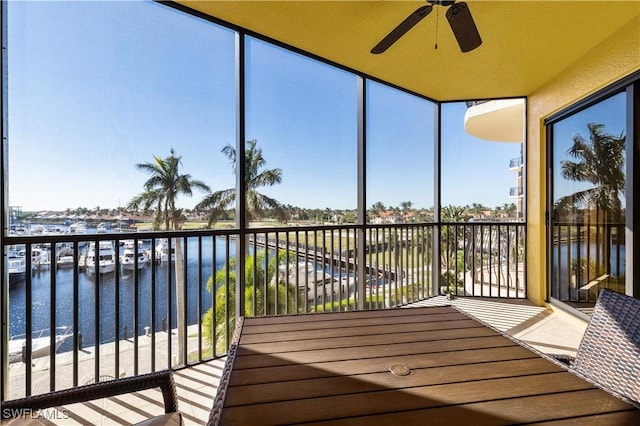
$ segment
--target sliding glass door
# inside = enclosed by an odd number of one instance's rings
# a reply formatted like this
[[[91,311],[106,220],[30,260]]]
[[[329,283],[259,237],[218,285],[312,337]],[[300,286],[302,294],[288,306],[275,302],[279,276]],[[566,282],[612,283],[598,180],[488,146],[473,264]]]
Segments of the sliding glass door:
[[[629,229],[633,229],[633,218],[629,216],[627,207],[633,202],[628,171],[633,169],[628,162],[633,160],[633,131],[628,130],[629,116],[633,113],[628,101],[630,91],[623,87],[583,106],[578,107],[548,124],[550,146],[549,171],[550,185],[549,208],[549,275],[550,297],[570,304],[577,308],[588,310],[594,303],[600,289],[606,288],[622,293],[632,292],[627,283],[627,276],[633,268],[627,256]]]

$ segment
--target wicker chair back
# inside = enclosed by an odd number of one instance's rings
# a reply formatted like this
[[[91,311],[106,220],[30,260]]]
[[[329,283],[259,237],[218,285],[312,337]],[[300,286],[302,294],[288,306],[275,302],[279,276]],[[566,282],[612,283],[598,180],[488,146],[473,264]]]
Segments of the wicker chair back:
[[[585,376],[609,390],[636,403],[640,403],[640,300],[629,297],[603,288],[600,293],[589,324],[579,346],[575,359],[571,365],[572,369]]]

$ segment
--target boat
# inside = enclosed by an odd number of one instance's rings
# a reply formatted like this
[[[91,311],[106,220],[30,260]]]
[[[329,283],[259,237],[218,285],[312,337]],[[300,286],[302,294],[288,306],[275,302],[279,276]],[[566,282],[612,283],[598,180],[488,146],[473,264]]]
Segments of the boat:
[[[90,244],[86,257],[86,269],[89,273],[94,274],[96,273],[96,258],[98,262],[97,271],[101,274],[110,273],[115,271],[116,263],[116,254],[111,241],[100,241],[99,243],[97,256],[96,257],[95,243]]]
[[[9,286],[14,285],[20,282],[25,280],[26,276],[26,259],[24,255],[24,251],[13,250],[9,250],[8,255],[8,262]]]
[[[15,235],[19,236],[28,235],[31,233],[29,227],[24,225],[10,225],[10,229],[9,234],[11,235]]]
[[[49,251],[42,247],[32,247],[31,253],[32,263],[32,270],[36,271],[40,269],[41,267],[49,265],[50,260],[49,257]]]
[[[108,233],[106,232],[110,229],[109,225],[103,222],[102,222],[97,226],[96,231],[98,233]]]
[[[66,268],[73,267],[75,263],[73,247],[73,243],[58,243],[56,246],[56,264],[58,268]]]
[[[83,222],[76,222],[69,225],[69,232],[72,234],[85,234],[87,233],[86,224]]]
[[[44,329],[33,332],[31,338],[31,345],[32,359],[38,358],[50,355],[51,343],[51,338],[50,329]],[[12,363],[23,361],[23,351],[26,346],[26,334],[9,336],[8,347],[8,352],[9,362]],[[54,353],[59,349],[66,339],[73,335],[72,327],[66,326],[62,326],[55,329]]]
[[[42,234],[45,235],[63,235],[64,233],[63,229],[60,226],[56,225],[48,225],[43,228]]]
[[[168,239],[164,238],[159,240],[155,248],[155,254],[156,262],[161,263],[167,262],[169,258],[169,254]],[[175,244],[176,244],[175,240],[172,240],[170,257],[172,262],[175,262]]]
[[[135,241],[131,240],[125,240],[123,253],[121,257],[121,263],[123,270],[134,270],[136,267],[135,261],[136,255]],[[144,267],[147,264],[148,260],[147,254],[141,245],[138,245],[137,254],[137,268],[140,269]]]

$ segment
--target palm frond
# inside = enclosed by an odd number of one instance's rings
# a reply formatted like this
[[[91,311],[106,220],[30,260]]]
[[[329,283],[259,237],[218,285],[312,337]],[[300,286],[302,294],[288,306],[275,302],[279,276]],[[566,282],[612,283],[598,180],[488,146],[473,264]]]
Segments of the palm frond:
[[[258,218],[267,210],[272,210],[284,218],[284,210],[276,200],[258,193],[257,188],[265,186],[272,186],[282,182],[282,169],[260,170],[267,165],[261,148],[257,147],[257,139],[246,141],[245,154],[244,156],[247,218]],[[233,188],[215,192],[206,196],[201,202],[196,205],[195,209],[209,212],[209,226],[213,223],[227,210],[235,203],[236,192]],[[229,144],[223,147],[221,151],[229,160],[235,173],[237,173],[238,162],[236,148]],[[192,187],[195,187],[192,180]]]
[[[603,124],[588,123],[587,127],[589,132],[589,142],[580,134],[572,136],[573,145],[567,150],[567,155],[577,161],[564,160],[560,162],[561,167],[560,175],[567,180],[590,183],[594,188],[579,191],[572,195],[563,197],[559,206],[566,209],[571,199],[576,208],[586,208],[594,206],[605,211],[616,212],[620,210],[620,204],[619,195],[624,193],[625,181],[624,163],[625,137],[623,131],[619,137],[605,133]]]
[[[182,219],[182,210],[176,208],[176,198],[180,195],[191,196],[194,188],[208,192],[209,188],[202,182],[194,179],[188,174],[180,174],[181,161],[182,157],[177,155],[172,147],[168,157],[162,158],[156,155],[153,162],[141,163],[136,165],[137,169],[150,175],[149,179],[143,185],[145,192],[136,196],[130,201],[129,206],[136,209],[140,207],[146,212],[155,205],[153,226],[156,230],[163,222],[166,229],[179,229]]]

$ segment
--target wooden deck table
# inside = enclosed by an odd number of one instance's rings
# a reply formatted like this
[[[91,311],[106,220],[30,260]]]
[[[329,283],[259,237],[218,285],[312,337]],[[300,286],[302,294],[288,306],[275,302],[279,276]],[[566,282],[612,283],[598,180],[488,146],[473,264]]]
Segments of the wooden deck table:
[[[640,425],[640,411],[521,344],[450,306],[366,311],[242,319],[237,328],[210,420],[212,424],[241,425],[297,424],[301,423],[351,425],[484,425],[511,424]]]

